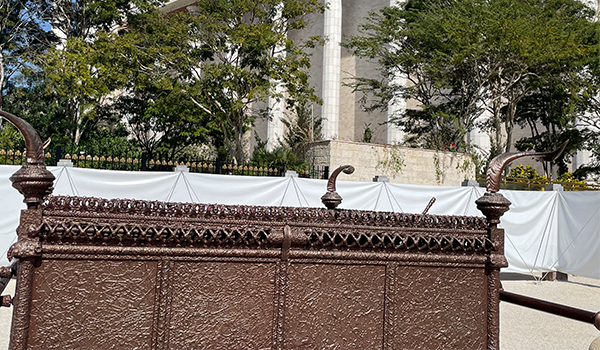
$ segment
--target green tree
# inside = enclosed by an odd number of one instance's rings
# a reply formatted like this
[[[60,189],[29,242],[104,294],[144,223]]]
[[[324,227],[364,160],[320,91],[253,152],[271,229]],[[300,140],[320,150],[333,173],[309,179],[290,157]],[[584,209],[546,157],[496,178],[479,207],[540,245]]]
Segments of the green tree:
[[[125,95],[118,98],[114,103],[107,106],[108,113],[122,116],[130,133],[138,142],[142,150],[148,153],[152,158],[157,152],[161,152],[171,159],[176,158],[188,145],[208,144],[211,130],[209,121],[206,113],[195,105],[180,90],[160,91],[138,90],[132,95]]]
[[[53,2],[51,28],[61,41],[38,58],[35,66],[44,76],[44,84],[47,94],[62,105],[69,127],[63,130],[65,136],[77,147],[86,133],[90,133],[100,122],[98,113],[101,106],[111,103],[119,90],[124,88],[128,79],[115,64],[115,54],[106,50],[106,46],[99,45],[99,41],[103,41],[106,36],[115,33],[127,23],[134,22],[134,18],[154,9],[164,1],[146,0],[110,0],[106,1],[94,0],[61,0]],[[110,121],[118,123],[113,117],[102,121],[106,123]]]
[[[134,146],[123,134],[119,116],[102,113],[102,106],[106,106],[124,84],[123,76],[114,66],[110,56],[98,50],[96,42],[108,32],[115,31],[136,16],[141,15],[163,2],[151,0],[112,0],[104,1],[86,0],[78,1],[66,0],[50,1],[2,1],[0,15],[6,9],[2,6],[8,4],[9,13],[15,13],[23,25],[17,35],[5,28],[13,28],[3,23],[2,42],[12,35],[12,47],[27,46],[27,50],[25,55],[19,55],[20,65],[10,64],[15,73],[7,80],[2,92],[6,96],[3,108],[24,118],[34,125],[43,137],[51,137],[54,145],[73,146],[82,150],[87,148],[96,149],[98,140],[105,140],[107,149],[118,150],[124,145]],[[6,23],[18,23],[13,20]],[[105,136],[112,133],[113,137]]]
[[[112,81],[114,76],[109,73],[110,67],[102,66],[99,61],[100,57],[92,44],[81,38],[68,38],[62,47],[54,47],[41,57],[45,79],[46,94],[53,96],[55,100],[62,102],[66,116],[69,120],[69,128],[64,130],[65,136],[69,138],[74,145],[79,145],[82,137],[93,125],[97,115],[98,107],[105,103],[110,103],[110,93],[120,86]]]
[[[116,32],[105,32],[100,34],[94,44],[95,49],[103,60],[101,64],[115,70],[112,79],[119,76],[121,89],[118,94],[113,94],[113,102],[102,108],[109,114],[119,115],[142,149],[152,157],[158,151],[173,159],[188,146],[203,143],[218,143],[220,137],[210,137],[216,133],[207,112],[194,103],[189,94],[190,83],[194,82],[191,63],[199,60],[198,54],[202,54],[188,36],[189,25],[193,17],[188,14],[163,15],[157,8],[129,19],[131,25]]]
[[[546,174],[552,174],[552,164],[558,165],[558,174],[568,172],[568,157],[578,150],[585,148],[587,139],[594,136],[593,128],[583,127],[579,121],[592,121],[600,116],[594,106],[594,99],[588,96],[598,96],[600,86],[597,81],[600,77],[596,68],[600,56],[599,25],[594,20],[595,11],[576,1],[552,1],[541,9],[540,15],[545,31],[539,40],[545,49],[543,59],[537,60],[536,64],[530,68],[531,76],[527,81],[526,90],[522,99],[517,105],[515,111],[515,121],[531,129],[531,136],[517,141],[517,149],[542,151],[557,148],[565,141],[570,140],[567,149],[555,162],[544,165]]]
[[[99,108],[96,117],[88,122],[86,131],[82,135],[81,141],[78,146],[73,145],[69,132],[74,129],[73,122],[68,113],[68,103],[55,94],[48,93],[43,76],[34,71],[25,69],[7,88],[7,93],[5,101],[6,110],[23,118],[31,124],[44,140],[51,138],[51,148],[58,146],[63,146],[63,154],[82,151],[92,155],[124,156],[128,153],[138,149],[135,140],[128,139],[128,134],[121,124],[119,115],[108,113],[105,108]]]
[[[524,99],[540,92],[539,87],[553,83],[569,86],[570,93],[563,96],[572,96],[590,75],[581,70],[587,66],[583,57],[597,57],[597,41],[598,25],[593,20],[593,10],[576,0],[463,0],[441,1],[410,0],[400,7],[391,7],[370,15],[366,24],[360,27],[361,35],[348,40],[346,46],[359,57],[377,60],[381,66],[382,78],[376,79],[358,77],[350,84],[356,90],[374,98],[368,109],[387,109],[388,103],[395,98],[416,99],[420,104],[420,110],[408,110],[395,119],[409,134],[409,141],[415,145],[438,149],[453,142],[464,145],[464,135],[474,127],[478,119],[486,109],[491,115],[484,125],[492,133],[495,152],[510,151],[513,143],[512,132],[518,120],[517,113],[524,108]],[[405,75],[410,83],[406,87],[394,83],[398,75]]]
[[[7,87],[7,91],[4,104],[3,109],[24,119],[30,123],[43,139],[52,138],[52,143],[62,145],[70,144],[68,140],[64,135],[64,130],[71,127],[62,103],[54,99],[54,97],[46,93],[43,76],[35,71],[29,69],[25,69],[20,72],[17,78],[10,82]]]
[[[21,134],[17,128],[10,124],[5,124],[0,131],[0,150],[23,150],[25,142]]]
[[[280,145],[276,147],[271,151],[266,151],[266,142],[258,140],[252,155],[251,162],[260,166],[280,168],[283,170],[294,170],[299,172],[308,170],[308,163],[304,160],[298,157],[298,156],[294,149],[286,145]]]
[[[314,115],[314,111],[312,105],[304,104],[300,104],[296,106],[294,115],[287,119],[283,120],[286,130],[284,134],[284,143],[293,150],[297,158],[307,163],[311,163],[311,159],[309,159],[308,154],[313,142],[322,140],[322,118],[318,115]]]
[[[287,36],[288,30],[300,30],[307,26],[303,16],[324,10],[317,0],[292,0],[288,1],[270,0],[213,0],[197,2],[198,12],[194,20],[194,35],[192,40],[202,43],[202,49],[208,54],[208,59],[203,60],[200,76],[189,89],[194,96],[193,100],[200,106],[205,107],[221,129],[232,158],[240,163],[244,161],[244,153],[243,136],[256,117],[270,114],[269,105],[259,106],[269,98],[285,99],[287,105],[291,107],[309,100],[318,100],[313,90],[309,85],[307,72],[310,67],[308,56],[301,46],[316,44],[313,37],[305,43],[296,43]],[[277,89],[277,85],[282,85],[287,92],[282,95]]]
[[[197,2],[193,14],[179,13],[166,16],[156,13],[152,16],[140,17],[125,34],[113,37],[123,61],[120,66],[129,70],[130,81],[137,83],[132,88],[133,92],[158,85],[163,90],[175,91],[202,111],[210,120],[206,127],[207,131],[218,128],[231,158],[240,164],[244,162],[244,135],[257,117],[268,116],[270,112],[266,102],[267,98],[284,99],[289,107],[317,98],[308,83],[307,69],[311,66],[302,45],[314,45],[315,38],[298,44],[286,35],[289,30],[299,30],[306,26],[303,16],[323,10],[317,0],[292,0],[283,2],[276,0],[203,0]],[[285,87],[285,94],[278,92],[277,85]]]
[[[1,0],[0,5],[0,106],[5,95],[8,84],[17,76],[22,68],[33,61],[37,55],[41,54],[56,38],[49,29],[48,22],[51,18],[52,8],[52,2],[44,0]]]
[[[452,143],[464,146],[464,135],[474,127],[475,120],[484,110],[481,104],[485,81],[481,74],[473,74],[478,69],[477,63],[464,51],[465,45],[461,41],[468,39],[459,35],[450,35],[442,20],[453,20],[454,30],[460,30],[467,19],[465,15],[457,19],[455,14],[449,13],[449,9],[441,4],[415,1],[409,1],[402,7],[386,7],[379,13],[371,13],[364,24],[359,27],[359,36],[349,38],[344,45],[354,54],[362,58],[377,61],[380,67],[381,77],[355,77],[349,85],[357,92],[363,94],[363,102],[367,111],[387,110],[389,103],[399,98],[416,100],[421,107],[416,110],[408,110],[394,117],[393,121],[404,129],[409,136],[406,141],[409,145],[441,150]],[[409,84],[403,85],[397,82],[400,76],[405,76]]]

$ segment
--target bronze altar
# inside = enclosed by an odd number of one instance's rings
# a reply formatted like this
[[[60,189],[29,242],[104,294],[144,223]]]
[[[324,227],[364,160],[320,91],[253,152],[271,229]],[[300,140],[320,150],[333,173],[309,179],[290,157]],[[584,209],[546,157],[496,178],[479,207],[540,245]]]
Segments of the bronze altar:
[[[16,297],[4,297],[4,304],[14,304],[10,349],[369,349],[499,349],[500,268],[507,265],[503,252],[504,231],[496,226],[510,203],[494,187],[496,175],[513,154],[497,160],[490,168],[487,194],[476,202],[486,217],[444,216],[311,208],[235,206],[53,196],[48,196],[54,178],[44,167],[42,145],[37,134],[20,119],[0,111],[24,132],[28,152],[27,163],[11,179],[29,207],[22,212],[17,241],[8,253],[19,260]],[[332,209],[341,200],[335,191],[335,178],[344,168],[333,174],[323,201]],[[600,314],[589,314],[585,318],[600,327]]]

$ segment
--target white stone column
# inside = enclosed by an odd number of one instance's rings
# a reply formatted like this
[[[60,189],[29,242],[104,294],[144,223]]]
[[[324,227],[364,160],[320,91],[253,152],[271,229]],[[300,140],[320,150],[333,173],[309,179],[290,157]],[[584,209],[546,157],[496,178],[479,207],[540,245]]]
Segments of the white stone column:
[[[397,117],[406,110],[406,100],[402,97],[399,96],[392,99],[388,104],[388,108],[386,116],[386,144],[399,144],[403,142],[405,137],[405,134],[401,127],[400,127],[390,122],[395,117]],[[402,87],[406,86],[407,82],[407,77],[399,72],[397,72],[389,83],[390,85]],[[403,0],[389,0],[389,6],[398,6],[405,1]],[[391,47],[392,51],[395,47]]]
[[[467,133],[466,137],[468,142],[470,142],[477,149],[481,150],[482,155],[489,155],[491,151],[491,143],[490,134],[481,130],[480,128],[476,127],[474,129]],[[490,119],[491,116],[489,111],[486,110],[477,118],[476,123],[481,123],[485,121]]]
[[[388,104],[388,108],[386,116],[386,144],[401,144],[404,140],[405,134],[401,127],[398,126],[391,122],[393,118],[397,117],[406,110],[406,100],[402,97],[394,97]],[[397,74],[391,82],[390,80],[390,84],[398,86],[406,86],[407,80],[405,76]]]
[[[594,162],[595,160],[592,153],[587,150],[581,150],[577,152],[572,156],[571,172],[575,172],[578,168],[584,165],[587,165]],[[582,130],[588,127],[591,131],[596,132],[600,131],[596,128],[588,125],[580,119],[578,117],[577,125],[577,129]],[[584,120],[588,118],[592,118],[594,117],[587,112],[586,113]]]
[[[283,141],[285,129],[284,124],[282,120],[285,116],[284,112],[285,110],[285,100],[282,96],[278,99],[274,97],[269,97],[268,101],[270,112],[270,118],[267,124],[267,142],[266,147],[267,151],[271,151],[279,145],[279,141]],[[275,94],[284,94],[285,90],[282,84],[277,84],[275,90]]]
[[[340,46],[342,35],[342,0],[328,0],[328,7],[325,12],[324,25],[324,35],[327,40],[323,49],[323,73],[322,94],[323,104],[322,108],[323,128],[323,136],[325,140],[337,139],[339,135],[339,114],[340,92],[341,84],[340,80],[341,72],[341,46]]]
[[[571,172],[575,172],[578,168],[584,165],[586,165],[590,163],[592,159],[591,154],[592,153],[586,150],[580,150],[573,155],[572,160],[572,167]]]
[[[491,146],[490,133],[484,132],[480,129],[476,127],[467,134],[467,138],[471,143],[474,146],[481,150],[485,153],[489,154],[491,150]]]
[[[269,97],[267,102],[270,112],[270,118],[267,124],[267,142],[266,147],[267,151],[271,151],[277,147],[283,139],[285,130],[284,124],[282,120],[285,116],[285,97],[284,99],[285,90],[284,85],[274,79],[270,82],[276,86],[273,92],[273,97]],[[275,58],[282,59],[285,57],[284,46],[280,44],[275,48]],[[281,20],[281,12],[283,8],[283,4],[281,2],[278,9],[276,21]]]

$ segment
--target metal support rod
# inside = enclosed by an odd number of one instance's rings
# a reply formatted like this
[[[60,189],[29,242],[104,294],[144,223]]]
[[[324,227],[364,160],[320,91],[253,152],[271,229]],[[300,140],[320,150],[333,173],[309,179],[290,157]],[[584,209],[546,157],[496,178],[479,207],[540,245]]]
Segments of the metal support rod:
[[[500,291],[500,300],[545,312],[594,325],[600,331],[600,312],[596,313],[563,305],[550,302],[517,294],[501,290]]]
[[[435,203],[436,199],[435,197],[432,197],[428,204],[422,213],[422,215],[426,215],[429,210],[434,203]]]

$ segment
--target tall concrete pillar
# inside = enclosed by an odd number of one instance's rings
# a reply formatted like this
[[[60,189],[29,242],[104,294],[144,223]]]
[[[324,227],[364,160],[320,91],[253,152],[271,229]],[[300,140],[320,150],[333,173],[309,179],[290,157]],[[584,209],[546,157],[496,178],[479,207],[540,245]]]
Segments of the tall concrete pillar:
[[[271,151],[279,145],[279,141],[283,141],[285,129],[282,119],[285,117],[284,110],[285,112],[285,100],[282,96],[279,100],[275,97],[269,97],[268,102],[271,113],[267,125],[267,139],[266,150]],[[282,84],[277,84],[275,90],[275,94],[280,95],[278,94],[284,95],[285,90]]]
[[[485,132],[478,128],[471,130],[467,135],[467,140],[474,146],[478,149],[481,149],[485,153],[489,153],[491,150],[491,142],[489,133]]]
[[[590,152],[586,150],[581,150],[579,151],[573,155],[572,160],[572,167],[571,172],[575,172],[578,168],[582,166],[587,165],[592,162],[592,157],[591,152]]]
[[[339,114],[340,92],[341,84],[340,80],[341,72],[341,49],[340,45],[342,36],[342,0],[328,0],[329,5],[325,12],[324,25],[324,35],[327,40],[323,49],[323,75],[322,94],[323,104],[322,108],[323,128],[323,136],[325,140],[337,139],[339,135]]]
[[[491,151],[491,143],[490,134],[484,131],[477,127],[472,130],[466,135],[467,141],[471,143],[477,149],[481,150],[485,154],[489,154]],[[488,111],[484,111],[481,116],[478,117],[477,122],[483,122],[491,117],[490,112]]]
[[[392,122],[393,118],[399,117],[406,109],[406,100],[402,97],[394,97],[388,104],[388,108],[386,116],[386,144],[401,144],[404,140],[405,134],[401,127],[397,126]],[[406,77],[398,73],[394,78],[389,84],[397,86],[405,86],[407,82]]]
[[[285,127],[282,120],[285,116],[285,98],[284,100],[285,88],[281,83],[275,80],[271,80],[271,84],[276,84],[273,94],[273,97],[269,97],[267,102],[270,110],[270,118],[267,124],[267,142],[266,147],[267,151],[271,151],[278,146],[284,137]],[[284,59],[285,53],[283,45],[279,45],[276,47],[275,54],[276,58]],[[276,21],[281,19],[281,13],[283,6],[281,2],[278,9]]]
[[[403,142],[405,137],[404,130],[391,122],[394,117],[397,117],[406,110],[406,100],[402,97],[396,97],[389,102],[386,117],[386,144],[399,144]],[[404,87],[407,83],[407,77],[399,72],[397,72],[389,83],[392,86]],[[389,0],[389,6],[400,6],[405,0]],[[394,49],[393,45],[390,49]]]

